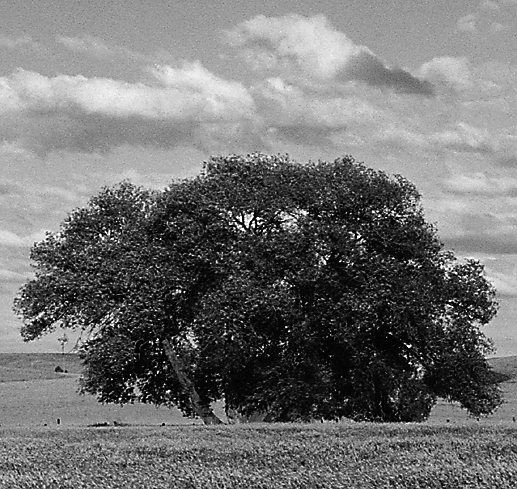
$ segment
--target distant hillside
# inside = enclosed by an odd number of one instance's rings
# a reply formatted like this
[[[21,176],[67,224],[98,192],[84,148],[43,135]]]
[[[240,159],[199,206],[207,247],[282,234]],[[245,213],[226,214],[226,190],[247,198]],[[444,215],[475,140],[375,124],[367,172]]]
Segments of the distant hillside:
[[[513,382],[517,382],[517,356],[511,356],[509,357],[501,357],[490,359],[489,362],[492,367],[497,374],[501,376],[501,381]]]
[[[72,375],[77,375],[82,373],[82,366],[78,354],[42,353],[0,353],[0,382],[9,382],[16,381],[54,379]],[[517,356],[503,357],[490,359],[489,362],[497,376],[499,381],[517,382]],[[64,371],[68,373],[56,373],[55,369],[58,365]]]
[[[0,353],[0,382],[6,382],[36,380],[55,379],[80,374],[82,371],[81,363],[78,355],[74,354],[46,353]],[[55,370],[59,366],[63,371],[63,373],[56,373]]]

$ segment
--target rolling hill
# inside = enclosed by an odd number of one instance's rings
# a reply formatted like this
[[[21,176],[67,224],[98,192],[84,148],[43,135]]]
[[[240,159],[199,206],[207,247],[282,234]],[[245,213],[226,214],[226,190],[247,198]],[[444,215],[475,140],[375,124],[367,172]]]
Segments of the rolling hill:
[[[34,427],[39,426],[55,426],[58,418],[62,426],[119,425],[129,424],[134,425],[197,424],[201,421],[184,418],[178,410],[137,403],[123,406],[101,404],[92,396],[83,396],[78,394],[78,380],[82,370],[80,359],[77,354],[41,353],[0,353],[0,426]],[[514,423],[517,418],[517,356],[489,359],[494,371],[503,382],[502,386],[506,402],[491,416],[479,422],[489,424],[505,422]],[[451,404],[439,399],[427,423],[454,423],[477,422],[455,403]],[[223,403],[216,403],[214,408],[219,417],[225,420]],[[57,365],[66,373],[55,373]]]
[[[26,381],[39,380],[49,380],[80,375],[83,369],[78,355],[74,354],[46,353],[0,353],[0,382]],[[55,370],[59,366],[63,371],[63,373],[56,373]]]
[[[82,374],[82,368],[80,359],[77,354],[41,353],[0,353],[0,382],[23,381],[51,379],[56,379],[68,376],[76,376]],[[512,356],[508,357],[491,358],[489,362],[502,381],[511,382],[515,382],[517,378],[517,356]],[[55,367],[60,366],[67,373],[55,373]]]

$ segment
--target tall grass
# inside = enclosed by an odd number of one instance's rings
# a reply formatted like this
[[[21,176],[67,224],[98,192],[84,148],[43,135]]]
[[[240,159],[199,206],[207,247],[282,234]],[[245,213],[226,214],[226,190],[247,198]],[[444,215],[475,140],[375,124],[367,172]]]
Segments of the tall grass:
[[[511,425],[485,426],[416,425],[328,424],[294,425],[206,426],[154,428],[130,428],[0,430],[0,488],[104,488],[323,488],[517,488],[517,428]]]

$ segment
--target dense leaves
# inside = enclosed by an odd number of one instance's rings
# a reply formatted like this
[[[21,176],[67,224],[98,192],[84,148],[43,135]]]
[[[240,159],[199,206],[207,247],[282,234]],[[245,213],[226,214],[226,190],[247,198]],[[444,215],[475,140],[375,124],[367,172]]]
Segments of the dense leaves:
[[[501,394],[485,358],[492,345],[479,329],[496,315],[495,290],[483,275],[483,266],[474,260],[459,262],[441,246],[434,227],[426,223],[415,186],[400,176],[391,177],[347,158],[301,165],[284,156],[251,155],[211,158],[198,178],[176,182],[162,192],[152,193],[125,183],[103,190],[86,208],[73,211],[58,233],[51,234],[31,250],[37,276],[23,287],[15,303],[15,311],[26,320],[21,334],[30,341],[60,326],[83,329],[88,335],[83,352],[85,363],[84,390],[98,395],[102,401],[126,403],[137,399],[149,403],[178,405],[186,415],[205,415],[212,401],[224,398],[228,412],[238,416],[258,415],[269,421],[350,418],[386,421],[425,420],[438,396],[459,402],[474,415],[491,413],[501,402]]]

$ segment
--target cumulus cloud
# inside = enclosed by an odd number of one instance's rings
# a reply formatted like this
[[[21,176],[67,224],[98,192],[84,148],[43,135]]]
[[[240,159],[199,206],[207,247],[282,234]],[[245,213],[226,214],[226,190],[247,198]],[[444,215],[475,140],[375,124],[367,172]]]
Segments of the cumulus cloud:
[[[265,50],[279,64],[282,60],[286,61],[290,58],[295,61],[302,70],[309,74],[322,78],[331,78],[352,58],[360,53],[364,48],[356,45],[344,34],[333,29],[323,15],[307,18],[294,14],[281,17],[273,17],[269,18],[261,15],[244,22],[228,33],[230,41],[233,45],[257,50],[259,54],[264,54]]]
[[[269,150],[284,142],[336,150],[346,143],[368,141],[371,147],[397,150],[404,149],[420,155],[448,152],[453,157],[460,153],[500,159],[500,165],[512,166],[514,153],[509,149],[499,158],[501,148],[514,146],[504,143],[505,134],[476,126],[485,108],[478,104],[493,104],[492,112],[501,112],[495,103],[508,105],[513,79],[487,67],[485,76],[465,58],[439,57],[425,63],[415,72],[389,66],[366,47],[358,45],[332,26],[324,16],[287,15],[282,17],[259,16],[242,23],[227,33],[231,43],[261,69],[256,79],[247,86],[230,78],[224,79],[207,70],[199,61],[173,65],[164,64],[149,66],[149,59],[141,55],[146,68],[142,81],[131,83],[116,79],[58,75],[52,76],[21,70],[0,79],[0,147],[31,151],[43,156],[55,151],[74,151],[86,153],[105,153],[119,146],[170,148],[187,145],[207,153]],[[133,55],[96,37],[58,38],[69,49],[104,58]],[[409,99],[406,94],[419,95]]]
[[[0,112],[3,116],[0,122],[0,140],[9,143],[22,142],[24,147],[28,147],[41,154],[54,150],[67,149],[85,152],[105,151],[122,144],[147,146],[170,147],[186,141],[198,142],[200,146],[209,145],[209,141],[203,141],[203,124],[233,124],[248,120],[254,113],[254,102],[246,88],[240,83],[219,78],[207,70],[199,62],[185,64],[181,67],[161,66],[149,70],[150,79],[148,83],[131,83],[105,78],[89,78],[82,76],[65,76],[47,77],[34,72],[19,70],[11,76],[0,78]]]
[[[456,24],[456,29],[461,32],[468,32],[473,33],[477,32],[477,14],[472,13],[461,17]]]
[[[465,58],[445,57],[440,57],[423,64],[419,70],[419,74],[426,79],[430,80],[434,84],[445,84],[459,91],[470,88],[473,86],[472,73],[469,61]]]
[[[212,74],[199,63],[192,63],[181,68],[159,67],[152,71],[156,81],[154,85],[141,83],[135,84],[109,79],[59,75],[53,78],[48,78],[37,73],[20,70],[8,79],[2,79],[0,101],[7,100],[0,108],[6,111],[17,109],[40,114],[48,114],[75,110],[87,114],[97,114],[115,117],[129,117],[133,116],[152,119],[192,120],[207,121],[238,118],[251,112],[254,103],[244,87],[238,83],[221,79]]]
[[[331,136],[346,129],[348,124],[356,117],[361,110],[367,111],[372,110],[365,101],[361,102],[351,97],[345,98],[320,95],[308,95],[298,87],[292,85],[279,78],[271,78],[254,88],[254,93],[258,109],[269,130],[269,135],[274,138],[285,139],[297,144],[314,145],[318,146],[331,144]]]
[[[336,30],[322,14],[307,18],[293,13],[282,17],[267,17],[260,15],[243,23],[227,33],[231,44],[243,50],[248,60],[258,68],[269,70],[279,70],[285,73],[299,71],[305,76],[327,81],[359,81],[374,87],[388,88],[399,93],[414,94],[428,97],[434,95],[434,89],[429,81],[423,80],[400,68],[390,67],[366,47],[357,45],[343,33]]]

